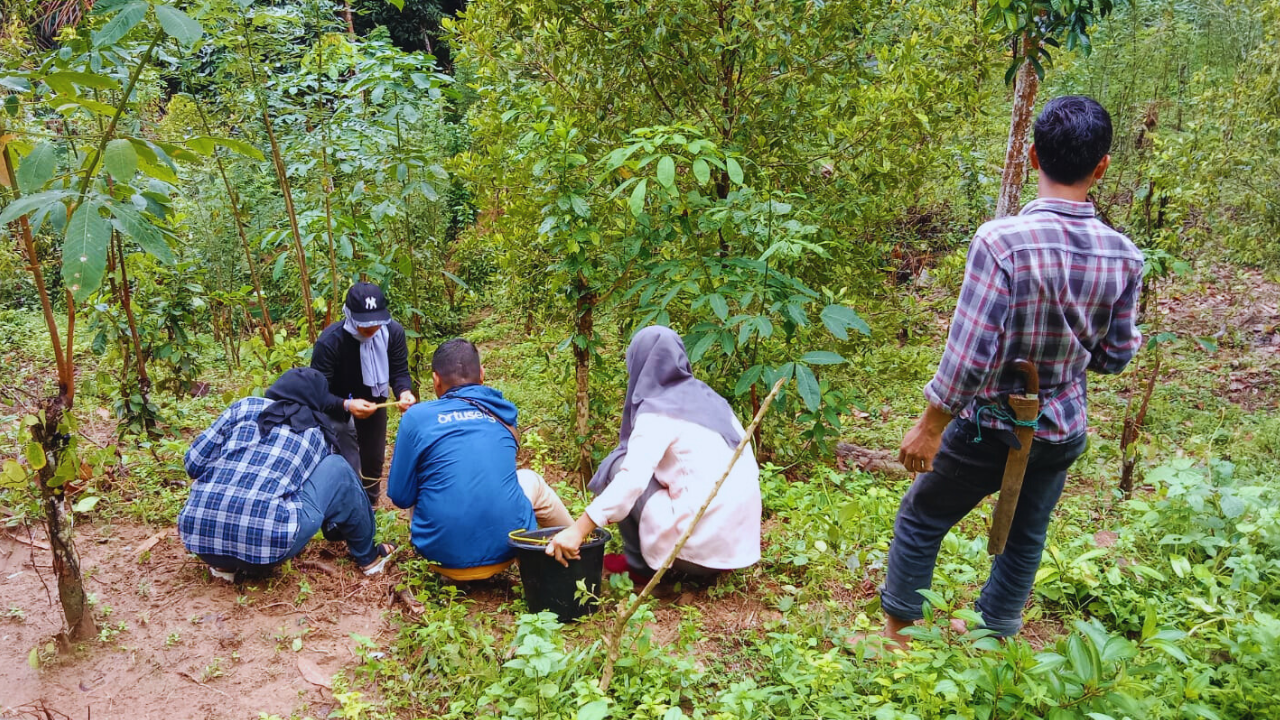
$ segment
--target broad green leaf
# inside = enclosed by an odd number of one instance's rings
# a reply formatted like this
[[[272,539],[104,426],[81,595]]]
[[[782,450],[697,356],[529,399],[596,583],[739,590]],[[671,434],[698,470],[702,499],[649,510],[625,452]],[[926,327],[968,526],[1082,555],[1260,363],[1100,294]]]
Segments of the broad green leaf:
[[[812,371],[808,366],[801,364],[796,364],[795,373],[799,394],[810,412],[815,412],[821,404],[821,393],[820,386]]]
[[[644,205],[647,188],[647,178],[640,180],[636,185],[631,194],[629,201],[629,207],[634,217],[640,217],[644,212]]]
[[[147,2],[140,1],[130,3],[124,6],[98,31],[93,34],[93,43],[96,48],[114,44],[120,40],[144,18],[148,6]]]
[[[739,378],[735,385],[734,392],[735,397],[745,394],[759,379],[764,369],[763,366],[756,365],[744,372]]]
[[[701,158],[696,158],[692,164],[692,170],[696,180],[700,185],[704,185],[708,183],[710,179],[710,169],[706,161]]]
[[[715,342],[718,338],[717,334],[713,333],[708,333],[700,338],[693,346],[689,354],[690,361],[695,363],[699,361]]]
[[[470,289],[469,285],[458,276],[446,270],[441,270],[442,274],[449,279],[464,289]]]
[[[166,183],[174,184],[179,181],[175,172],[164,162],[151,163],[147,161],[145,157],[138,156],[138,168],[143,174]]]
[[[25,447],[25,455],[29,466],[34,470],[39,470],[45,467],[47,460],[43,449],[39,443],[33,442],[29,442]]]
[[[176,40],[184,47],[191,47],[203,34],[203,29],[199,23],[172,5],[157,5],[155,9],[156,16],[165,32]]]
[[[240,155],[260,161],[264,160],[265,157],[261,150],[250,143],[240,140],[231,138],[213,138],[216,143]]]
[[[281,252],[274,263],[272,275],[273,281],[279,281],[283,274],[286,261],[289,253]]]
[[[116,139],[109,142],[106,146],[103,157],[103,163],[106,170],[117,182],[128,183],[132,181],[137,170],[139,158],[132,143],[126,139]]]
[[[664,714],[662,720],[685,720],[687,717],[680,706],[671,706]]]
[[[35,192],[46,184],[53,176],[56,166],[56,150],[53,144],[46,142],[36,146],[30,154],[23,158],[16,171],[16,177],[19,188],[25,195]]]
[[[107,253],[111,235],[111,223],[100,215],[101,205],[91,202],[86,202],[77,207],[68,223],[62,253],[62,279],[77,302],[82,302],[100,286],[106,266]]]
[[[27,473],[23,467],[17,460],[11,459],[6,459],[3,463],[2,470],[0,470],[0,486],[11,488],[20,488],[26,483]]]
[[[112,203],[109,208],[114,217],[114,225],[121,234],[132,239],[145,251],[164,263],[171,265],[174,261],[171,249],[165,240],[161,231],[132,206],[120,203]]]
[[[79,94],[75,86],[82,86],[102,90],[112,90],[119,87],[119,83],[113,78],[107,75],[72,71],[62,71],[51,73],[43,77],[44,82],[59,93],[74,95]]]
[[[77,513],[86,513],[92,511],[101,499],[99,496],[86,496],[75,503],[72,510]]]
[[[743,170],[737,161],[731,157],[725,158],[726,171],[731,181],[738,185],[742,185],[743,181]]]
[[[721,295],[717,293],[709,296],[708,302],[716,315],[722,322],[726,319],[729,310],[726,299]]]
[[[848,340],[848,329],[854,329],[863,335],[870,335],[870,328],[866,323],[856,312],[849,308],[838,304],[832,304],[824,308],[819,316],[830,333],[841,340]]]
[[[657,174],[657,179],[666,189],[673,189],[675,184],[675,164],[671,156],[664,156],[658,161]]]
[[[211,156],[217,145],[212,138],[205,136],[196,136],[187,139],[186,144],[192,151],[203,156]]]
[[[813,365],[832,365],[847,362],[842,356],[837,353],[829,351],[811,351],[803,356],[799,361]]]
[[[8,204],[0,214],[0,225],[4,225],[23,216],[42,209],[51,204],[59,201],[70,193],[65,190],[53,190],[31,195],[25,196]]]
[[[48,104],[61,113],[70,107],[75,106],[80,107],[100,116],[109,117],[115,115],[116,109],[110,105],[89,98],[81,97],[77,95],[58,94],[47,100]]]
[[[386,0],[389,4],[395,7],[400,11],[403,12],[404,6],[404,0]]]
[[[19,93],[26,93],[32,90],[31,82],[27,78],[18,76],[4,76],[0,78],[0,87]]]
[[[609,710],[608,701],[601,699],[583,705],[578,711],[577,716],[577,720],[602,720],[609,716]]]

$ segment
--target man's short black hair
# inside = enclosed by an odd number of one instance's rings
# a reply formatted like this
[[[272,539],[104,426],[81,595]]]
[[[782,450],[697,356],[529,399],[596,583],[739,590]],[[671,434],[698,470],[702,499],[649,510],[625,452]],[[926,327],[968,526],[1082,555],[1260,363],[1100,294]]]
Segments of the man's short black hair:
[[[1113,133],[1111,119],[1105,108],[1094,99],[1084,96],[1062,96],[1051,100],[1045,105],[1034,125],[1034,143],[1042,172],[1051,180],[1063,185],[1075,185],[1090,176],[1101,161],[1110,151]]]
[[[436,349],[432,357],[432,370],[450,387],[481,382],[481,367],[479,351],[474,344],[464,338],[455,338],[445,342]]]

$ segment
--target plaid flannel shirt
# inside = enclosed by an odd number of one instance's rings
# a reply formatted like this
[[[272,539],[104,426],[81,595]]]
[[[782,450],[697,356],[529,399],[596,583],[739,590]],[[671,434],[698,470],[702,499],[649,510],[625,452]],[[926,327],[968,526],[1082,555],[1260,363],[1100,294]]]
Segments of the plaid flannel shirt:
[[[1006,396],[1024,389],[1023,379],[1008,364],[1019,357],[1032,361],[1039,371],[1042,412],[1035,437],[1059,443],[1087,431],[1086,370],[1112,374],[1122,371],[1142,343],[1136,324],[1137,302],[1142,280],[1143,255],[1130,240],[1096,219],[1092,204],[1042,198],[1026,205],[1019,215],[984,223],[973,238],[966,263],[965,276],[943,356],[934,378],[923,388],[927,400],[955,416],[972,418],[980,407],[994,405],[1008,412]],[[1012,432],[1014,425],[992,413],[981,413],[981,426]]]
[[[296,492],[330,451],[321,430],[315,427],[299,434],[286,425],[277,426],[266,438],[261,437],[257,425],[258,415],[273,401],[258,397],[248,397],[235,402],[193,442],[184,459],[185,469],[193,481],[188,499],[177,521],[182,542],[191,552],[235,557],[250,564],[271,564],[281,559],[292,546],[299,526]]]

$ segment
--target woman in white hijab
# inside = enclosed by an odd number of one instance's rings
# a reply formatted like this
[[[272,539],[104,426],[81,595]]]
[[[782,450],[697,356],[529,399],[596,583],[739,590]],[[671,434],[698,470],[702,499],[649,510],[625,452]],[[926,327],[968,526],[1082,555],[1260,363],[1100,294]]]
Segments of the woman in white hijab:
[[[626,354],[628,385],[622,413],[618,447],[606,457],[588,487],[598,495],[578,521],[551,539],[546,552],[564,563],[578,557],[580,543],[597,527],[616,522],[624,544],[625,559],[607,555],[606,566],[612,571],[630,570],[634,578],[643,579],[665,560],[727,467],[745,431],[727,402],[706,384],[694,377],[681,337],[668,327],[651,326],[636,332]],[[734,465],[727,479],[678,556],[672,568],[690,575],[709,575],[754,564],[760,559],[761,507],[758,465],[749,446]]]
[[[394,392],[400,410],[405,411],[416,402],[408,366],[408,347],[403,327],[392,319],[382,290],[372,283],[360,282],[350,288],[343,307],[343,319],[328,326],[316,341],[312,354],[311,366],[326,376],[330,393],[325,410],[334,420],[340,452],[361,478],[371,505],[378,501],[385,458],[387,409],[376,407]]]

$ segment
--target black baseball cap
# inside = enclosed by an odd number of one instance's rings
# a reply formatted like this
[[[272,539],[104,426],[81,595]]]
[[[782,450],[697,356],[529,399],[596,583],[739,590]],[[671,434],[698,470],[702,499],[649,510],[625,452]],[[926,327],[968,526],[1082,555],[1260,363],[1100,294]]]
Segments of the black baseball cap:
[[[376,284],[365,282],[359,282],[352,286],[348,292],[345,303],[346,315],[358,324],[362,324],[391,321],[391,317],[383,291]]]

